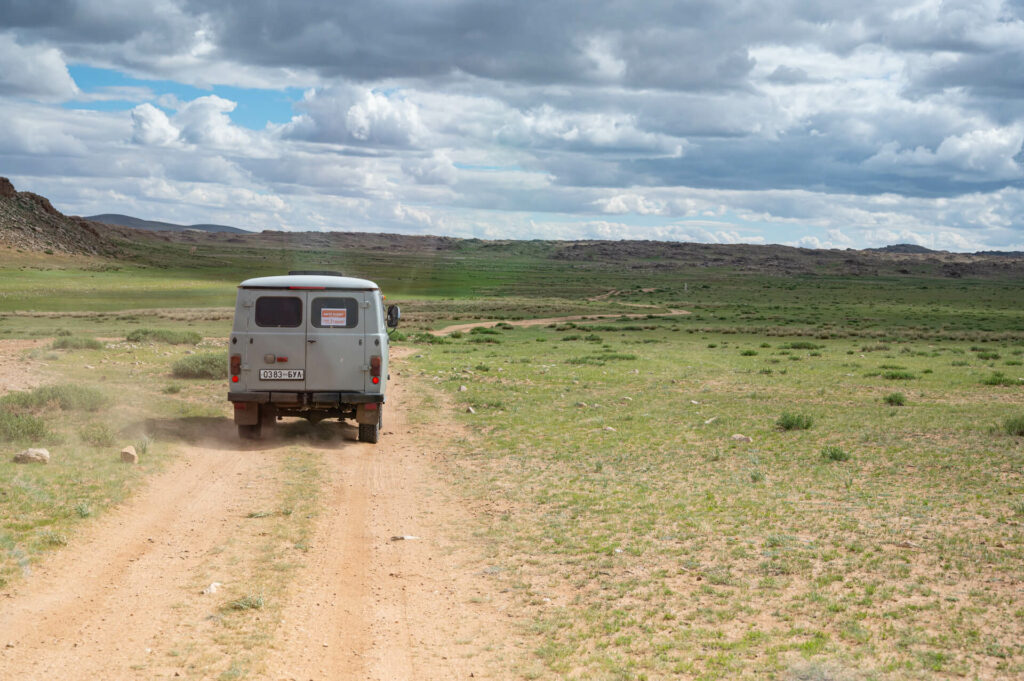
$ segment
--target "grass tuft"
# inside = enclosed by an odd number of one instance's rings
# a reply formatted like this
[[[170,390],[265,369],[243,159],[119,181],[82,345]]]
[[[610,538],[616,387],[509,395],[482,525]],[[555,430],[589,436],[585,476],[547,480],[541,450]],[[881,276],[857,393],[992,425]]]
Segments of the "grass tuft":
[[[1006,375],[1002,372],[994,372],[988,376],[982,379],[981,383],[985,385],[998,386],[1018,386],[1024,384],[1021,380]]]
[[[912,380],[917,378],[916,374],[910,371],[904,370],[888,370],[881,374],[884,379],[889,380]]]
[[[179,360],[172,365],[172,376],[179,378],[197,378],[218,379],[227,378],[227,365],[226,358],[220,354],[205,353],[187,356]]]
[[[1006,418],[1003,424],[1003,430],[1008,434],[1012,436],[1024,437],[1024,415],[1020,415]]]
[[[894,392],[886,395],[882,398],[884,403],[891,406],[905,406],[907,402],[905,397],[902,393]]]
[[[826,445],[821,450],[821,458],[827,462],[840,462],[849,460],[850,454],[837,445]]]
[[[794,430],[806,430],[811,428],[813,424],[813,418],[805,414],[787,412],[783,412],[776,422],[776,426],[780,429],[785,431]]]
[[[13,410],[38,410],[46,408],[58,408],[65,411],[76,410],[95,411],[106,404],[106,400],[102,392],[94,388],[76,385],[62,384],[41,387],[30,390],[11,393],[0,398],[0,406]]]
[[[25,441],[49,439],[53,436],[45,421],[32,415],[22,414],[16,414],[0,409],[0,441]]]
[[[100,447],[106,447],[113,446],[116,441],[116,433],[113,428],[103,423],[89,423],[80,429],[79,434],[83,441],[93,446]]]
[[[105,347],[103,343],[95,338],[70,336],[72,337],[61,337],[54,340],[49,348],[54,349],[62,349],[75,350],[80,349],[99,350]]]
[[[126,340],[130,342],[158,342],[170,344],[188,344],[195,345],[202,341],[202,337],[198,332],[187,330],[176,330],[143,328],[132,331],[126,336]]]
[[[251,594],[230,602],[226,606],[227,609],[236,611],[255,610],[262,609],[265,604],[264,598],[262,594]]]

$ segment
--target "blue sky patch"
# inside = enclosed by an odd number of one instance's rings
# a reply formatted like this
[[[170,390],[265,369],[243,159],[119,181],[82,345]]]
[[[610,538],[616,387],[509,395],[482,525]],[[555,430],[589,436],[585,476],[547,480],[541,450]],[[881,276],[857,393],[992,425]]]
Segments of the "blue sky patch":
[[[237,103],[236,109],[228,115],[235,125],[255,130],[262,130],[269,123],[279,124],[288,122],[294,114],[293,105],[302,98],[303,91],[300,87],[281,90],[253,89],[219,85],[204,89],[168,80],[151,80],[135,78],[116,70],[73,64],[67,67],[83,96],[64,104],[65,108],[104,111],[118,111],[129,110],[147,101],[170,113],[174,112],[156,102],[162,95],[173,95],[182,103],[213,94]]]

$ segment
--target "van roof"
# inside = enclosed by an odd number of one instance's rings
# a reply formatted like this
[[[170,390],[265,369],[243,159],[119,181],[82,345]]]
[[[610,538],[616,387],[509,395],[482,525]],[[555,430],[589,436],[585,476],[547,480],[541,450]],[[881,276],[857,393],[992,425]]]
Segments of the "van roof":
[[[358,278],[339,276],[315,275],[280,275],[254,278],[243,281],[238,288],[278,289],[295,287],[323,289],[356,290],[379,290],[377,284],[371,281]]]

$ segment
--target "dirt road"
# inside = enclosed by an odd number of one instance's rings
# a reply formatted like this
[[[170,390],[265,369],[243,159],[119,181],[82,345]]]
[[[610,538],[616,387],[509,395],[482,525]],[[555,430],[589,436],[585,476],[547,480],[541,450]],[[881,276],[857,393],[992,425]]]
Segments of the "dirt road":
[[[464,511],[437,466],[451,423],[409,424],[405,406],[417,397],[402,377],[402,359],[395,357],[383,438],[378,445],[358,443],[353,428],[340,428],[344,437],[324,444],[291,441],[286,437],[248,446],[239,443],[227,418],[214,423],[164,472],[156,476],[127,503],[95,521],[28,576],[0,595],[0,679],[53,679],[255,678],[266,679],[435,679],[500,678],[491,663],[511,646],[500,596],[493,599],[467,542],[449,540]],[[223,595],[202,593],[204,585],[221,580],[225,588],[260,571],[260,548],[268,539],[252,511],[271,507],[280,492],[281,458],[299,451],[319,462],[321,502],[307,550],[296,551],[279,606],[252,614],[264,634],[246,637],[225,624]]]

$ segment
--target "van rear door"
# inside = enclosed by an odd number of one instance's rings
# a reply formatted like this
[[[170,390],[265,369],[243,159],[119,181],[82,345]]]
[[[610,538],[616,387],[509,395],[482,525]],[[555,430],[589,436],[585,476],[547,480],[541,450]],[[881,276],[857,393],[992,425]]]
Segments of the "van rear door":
[[[244,347],[245,359],[249,369],[246,381],[248,390],[283,392],[303,392],[306,388],[306,344],[307,295],[305,291],[271,290],[259,290],[246,293],[252,297],[245,302],[252,304],[248,327],[249,341]]]
[[[365,291],[336,291],[308,292],[308,312],[306,322],[306,390],[329,392],[365,392],[368,373],[365,368],[367,364],[366,332],[369,309],[369,293]]]

